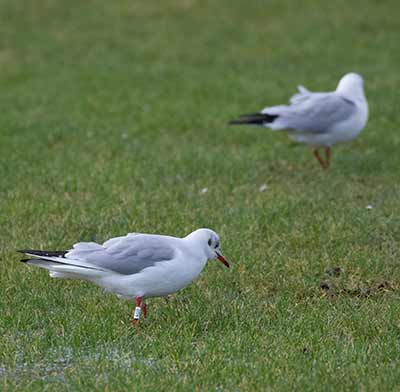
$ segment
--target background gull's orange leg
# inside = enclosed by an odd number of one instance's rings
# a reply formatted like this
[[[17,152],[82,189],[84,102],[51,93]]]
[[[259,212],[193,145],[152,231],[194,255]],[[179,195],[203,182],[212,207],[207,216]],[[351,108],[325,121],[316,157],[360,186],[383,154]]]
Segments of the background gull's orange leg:
[[[326,168],[329,168],[330,166],[330,161],[331,147],[326,147],[325,150],[326,164]]]
[[[318,149],[314,149],[313,152],[314,152],[314,156],[315,156],[322,167],[324,169],[326,169],[327,168],[325,163],[319,154],[319,153]]]

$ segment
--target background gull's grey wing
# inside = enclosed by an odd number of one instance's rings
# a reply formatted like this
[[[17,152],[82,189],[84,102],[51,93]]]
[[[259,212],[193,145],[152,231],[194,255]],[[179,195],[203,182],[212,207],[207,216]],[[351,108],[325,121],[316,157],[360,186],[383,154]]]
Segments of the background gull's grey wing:
[[[279,129],[285,129],[304,132],[315,133],[322,133],[329,132],[333,126],[347,119],[356,113],[357,109],[356,104],[334,92],[332,93],[307,93],[303,95],[302,99],[296,99],[291,105],[266,108],[264,111],[271,114],[276,114],[280,117],[275,121],[277,126],[279,121]]]
[[[313,94],[312,92],[303,86],[299,85],[298,88],[298,92],[293,95],[290,99],[290,103],[293,104],[295,104],[307,99]]]
[[[308,94],[313,93],[310,90],[305,87],[301,85],[298,85],[298,89],[299,93],[304,94]]]
[[[106,242],[102,245],[93,243],[81,243],[75,244],[73,249],[66,254],[66,258],[87,261],[95,266],[107,269],[124,275],[128,275],[138,273],[144,269],[152,266],[159,262],[171,260],[174,257],[175,251],[168,240],[168,237],[146,234],[132,234],[126,236],[114,238]]]

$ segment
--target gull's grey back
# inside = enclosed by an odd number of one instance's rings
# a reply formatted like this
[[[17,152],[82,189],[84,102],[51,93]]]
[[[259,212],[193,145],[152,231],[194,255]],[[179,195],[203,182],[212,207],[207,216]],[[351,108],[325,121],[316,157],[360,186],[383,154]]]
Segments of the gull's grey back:
[[[81,243],[75,244],[73,249],[66,254],[67,259],[72,259],[85,260],[96,266],[108,269],[124,275],[128,275],[138,273],[144,269],[152,266],[159,262],[171,260],[174,256],[175,251],[170,242],[170,237],[147,234],[138,234],[132,233],[122,237],[117,237],[107,241],[102,245],[94,243]]]
[[[281,106],[268,108],[264,111],[271,114],[277,114],[280,116],[275,122],[277,128],[304,131],[312,133],[322,133],[330,131],[331,128],[339,122],[344,121],[348,119],[357,112],[356,104],[350,100],[342,97],[336,93],[311,93],[300,97],[303,99],[294,99],[292,105],[288,106]]]

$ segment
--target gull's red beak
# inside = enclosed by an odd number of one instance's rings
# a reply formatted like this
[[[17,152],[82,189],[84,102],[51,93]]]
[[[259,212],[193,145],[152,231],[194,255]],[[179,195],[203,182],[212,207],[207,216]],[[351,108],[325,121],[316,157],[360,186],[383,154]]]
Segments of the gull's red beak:
[[[222,263],[228,268],[230,267],[230,266],[228,262],[222,254],[216,253],[217,255],[218,260]]]

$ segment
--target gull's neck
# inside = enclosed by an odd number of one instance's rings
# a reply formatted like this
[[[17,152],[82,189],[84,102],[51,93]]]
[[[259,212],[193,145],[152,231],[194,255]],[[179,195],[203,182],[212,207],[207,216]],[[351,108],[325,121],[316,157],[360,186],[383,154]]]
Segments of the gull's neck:
[[[206,261],[208,260],[208,256],[204,245],[207,241],[206,239],[208,235],[208,233],[204,232],[206,231],[201,229],[193,232],[188,235],[182,239],[187,245],[190,249],[200,256],[200,255],[206,259]]]

